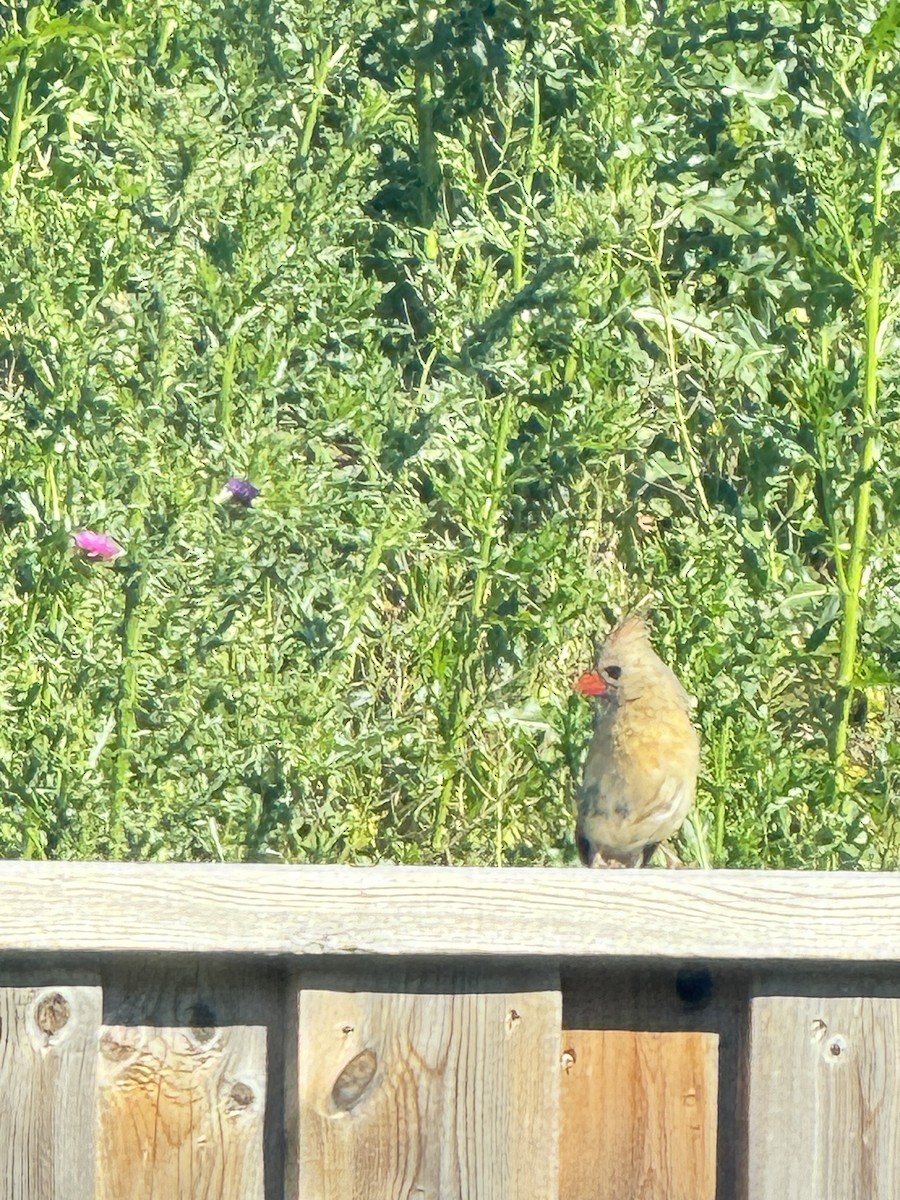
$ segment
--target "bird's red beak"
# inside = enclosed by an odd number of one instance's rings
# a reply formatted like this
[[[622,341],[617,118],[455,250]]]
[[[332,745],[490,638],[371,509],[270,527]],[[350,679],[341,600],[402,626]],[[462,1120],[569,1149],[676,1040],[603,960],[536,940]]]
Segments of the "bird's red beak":
[[[602,695],[608,691],[608,685],[597,671],[588,671],[581,675],[574,685],[574,690],[585,696],[597,696]]]

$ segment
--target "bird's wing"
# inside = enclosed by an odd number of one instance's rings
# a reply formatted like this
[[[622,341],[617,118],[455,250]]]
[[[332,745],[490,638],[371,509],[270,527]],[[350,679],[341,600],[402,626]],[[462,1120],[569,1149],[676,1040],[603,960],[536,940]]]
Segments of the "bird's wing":
[[[579,808],[579,830],[594,844],[627,856],[635,854],[646,846],[665,840],[679,828],[693,802],[695,790],[695,775],[691,772],[674,772],[661,766],[650,769],[632,762],[623,771],[621,761],[612,756],[607,758],[591,755],[587,763]]]

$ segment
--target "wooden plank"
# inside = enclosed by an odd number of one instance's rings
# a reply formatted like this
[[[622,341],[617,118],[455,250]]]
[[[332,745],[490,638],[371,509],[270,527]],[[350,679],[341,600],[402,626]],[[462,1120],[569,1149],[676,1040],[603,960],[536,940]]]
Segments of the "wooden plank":
[[[493,972],[416,975],[400,972],[361,984],[348,975],[318,986],[306,986],[299,991],[298,1140],[299,1196],[304,1200],[472,1200],[557,1200],[559,1032],[562,1007],[555,977],[499,978]]]
[[[891,962],[897,958],[896,930],[900,927],[900,876],[896,873],[809,872],[591,871],[579,869],[303,866],[248,864],[165,864],[6,862],[0,864],[0,952],[31,951],[240,953],[279,955],[544,955],[559,960],[598,957],[652,957],[662,960]]]
[[[192,1028],[202,1038],[210,1027],[237,1026],[264,1026],[266,1035],[267,1081],[265,1104],[264,1152],[267,1200],[283,1200],[284,1123],[281,1080],[283,1070],[284,972],[276,962],[208,956],[155,956],[149,961],[128,956],[107,957],[103,966],[104,1022],[109,1025],[145,1025]]]
[[[96,1067],[96,1037],[101,1018],[101,993],[98,987],[0,988],[0,1194],[7,1200],[89,1200],[93,1196],[94,1144],[94,1106]]]
[[[261,1027],[193,1027],[103,1026],[100,1032],[96,1200],[159,1200],[264,1200],[263,1130],[266,1080],[266,1030]]]
[[[560,1195],[568,1200],[714,1200],[716,1189],[716,1122],[718,1039],[715,1034],[585,1030],[569,1030],[562,1036]]]
[[[769,1200],[780,1195],[795,1200],[893,1200],[900,1195],[900,998],[761,996],[752,1002],[750,1033],[748,1161],[748,1200]]]
[[[717,1112],[706,1114],[716,1130],[716,1195],[722,1200],[743,1200],[741,1186],[747,1172],[742,1158],[747,1109],[740,1101],[740,1087],[744,1074],[751,981],[747,971],[719,966],[681,970],[668,966],[604,965],[602,969],[590,964],[563,975],[563,1023],[565,1029],[639,1031],[668,1033],[687,1032],[714,1035],[718,1045]]]

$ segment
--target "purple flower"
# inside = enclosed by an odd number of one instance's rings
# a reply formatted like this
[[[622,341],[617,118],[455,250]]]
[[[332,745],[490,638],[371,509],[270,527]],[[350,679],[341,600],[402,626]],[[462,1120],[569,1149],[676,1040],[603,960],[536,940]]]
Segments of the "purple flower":
[[[260,494],[260,490],[247,480],[238,478],[230,478],[221,494],[220,499],[233,501],[248,508]]]
[[[124,549],[110,535],[89,530],[81,530],[73,535],[73,543],[75,547],[83,551],[90,558],[111,561],[125,553]]]

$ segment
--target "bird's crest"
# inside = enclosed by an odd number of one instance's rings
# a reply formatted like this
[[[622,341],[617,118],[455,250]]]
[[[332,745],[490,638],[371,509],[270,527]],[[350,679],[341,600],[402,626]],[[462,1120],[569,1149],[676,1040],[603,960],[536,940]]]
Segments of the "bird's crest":
[[[610,654],[629,655],[651,649],[648,626],[643,618],[637,615],[630,615],[622,620],[610,633],[603,644],[598,658],[608,659]]]

